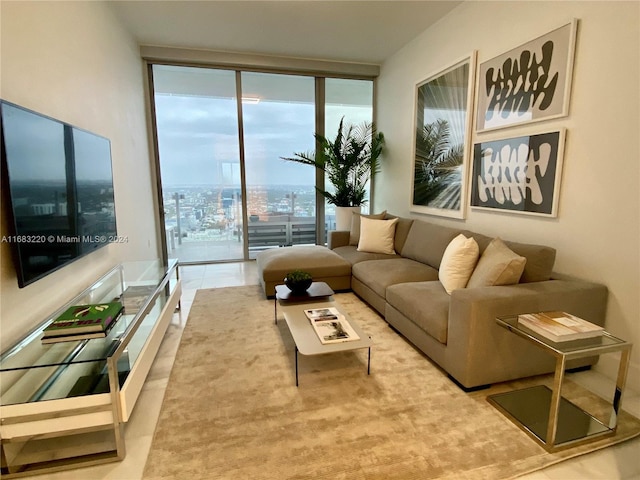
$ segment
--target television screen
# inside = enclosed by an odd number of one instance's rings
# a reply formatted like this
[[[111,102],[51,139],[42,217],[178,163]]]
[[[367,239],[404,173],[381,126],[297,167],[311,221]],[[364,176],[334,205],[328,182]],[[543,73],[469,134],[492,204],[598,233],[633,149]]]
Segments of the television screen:
[[[2,151],[3,189],[8,189],[9,208],[4,208],[2,214],[11,215],[12,232],[1,240],[11,242],[20,287],[24,287],[74,260],[107,244],[116,237],[116,227],[110,143],[108,139],[2,100],[0,104],[0,122],[2,133]]]

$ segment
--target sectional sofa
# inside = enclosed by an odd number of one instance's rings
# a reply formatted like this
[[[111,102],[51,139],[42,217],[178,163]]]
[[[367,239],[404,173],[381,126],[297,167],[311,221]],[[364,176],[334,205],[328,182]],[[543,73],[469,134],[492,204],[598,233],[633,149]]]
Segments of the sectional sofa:
[[[565,310],[599,325],[604,325],[608,289],[603,285],[574,279],[560,278],[553,271],[556,252],[552,247],[496,240],[476,232],[447,227],[426,221],[381,214],[373,222],[355,217],[351,231],[331,231],[327,247],[351,265],[351,289],[384,317],[389,324],[444,370],[464,389],[474,389],[490,384],[554,371],[555,359],[534,345],[497,325],[496,316],[551,310]],[[441,263],[454,239],[471,239],[477,244],[478,259],[474,263],[472,276],[463,288],[455,288],[448,292],[441,281]],[[367,246],[359,223],[389,226],[382,221],[393,221],[392,250],[385,252],[374,246]],[[568,364],[568,368],[579,368],[594,364],[598,358],[589,358]],[[496,245],[501,247],[495,260]]]

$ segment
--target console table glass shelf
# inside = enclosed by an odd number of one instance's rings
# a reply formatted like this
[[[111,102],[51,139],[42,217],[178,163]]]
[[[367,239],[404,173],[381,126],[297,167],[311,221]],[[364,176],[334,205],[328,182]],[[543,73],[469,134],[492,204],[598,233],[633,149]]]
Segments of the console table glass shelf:
[[[166,265],[157,260],[124,263],[115,267],[45,320],[27,336],[0,356],[0,405],[2,409],[0,424],[0,437],[2,444],[2,476],[22,476],[45,470],[52,471],[74,466],[101,463],[123,459],[125,454],[122,426],[129,418],[174,311],[179,305],[181,288],[176,260],[170,260]],[[44,327],[71,305],[108,302],[119,298],[129,286],[147,286],[149,291],[134,308],[126,308],[106,337],[47,344],[41,342]]]
[[[553,388],[542,385],[489,396],[488,400],[518,426],[546,449],[552,451],[588,442],[615,433],[617,426],[617,418],[626,381],[630,353],[632,345],[604,331],[601,336],[564,342],[555,342],[519,324],[517,316],[496,317],[497,323],[515,334],[532,342],[556,358]],[[608,421],[601,421],[562,396],[562,386],[567,360],[596,356],[620,351],[619,369],[609,417]]]

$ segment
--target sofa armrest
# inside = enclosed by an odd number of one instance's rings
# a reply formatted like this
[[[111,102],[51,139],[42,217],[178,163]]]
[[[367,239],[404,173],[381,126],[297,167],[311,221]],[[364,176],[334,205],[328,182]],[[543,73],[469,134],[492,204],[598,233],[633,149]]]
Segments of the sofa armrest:
[[[606,286],[589,282],[566,280],[545,281],[505,286],[496,286],[454,290],[451,296],[448,330],[447,357],[456,364],[456,371],[449,371],[459,382],[466,386],[492,383],[504,375],[504,371],[525,372],[534,375],[543,371],[545,365],[553,365],[553,358],[534,345],[499,326],[495,321],[495,317],[531,312],[555,310],[566,311],[599,325],[604,325],[608,292]],[[525,376],[519,373],[512,378]]]
[[[328,232],[328,240],[327,245],[329,249],[334,249],[338,247],[345,246],[349,246],[350,235],[350,231],[339,231],[335,230]]]

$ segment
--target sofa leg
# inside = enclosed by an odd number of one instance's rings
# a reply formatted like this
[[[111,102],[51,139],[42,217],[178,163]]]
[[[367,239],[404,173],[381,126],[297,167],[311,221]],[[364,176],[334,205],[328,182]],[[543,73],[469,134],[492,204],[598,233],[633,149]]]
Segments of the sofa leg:
[[[452,376],[448,373],[448,378],[452,380],[456,385],[466,393],[469,393],[481,390],[487,389],[491,387],[491,384],[481,385],[473,387],[465,387]]]

